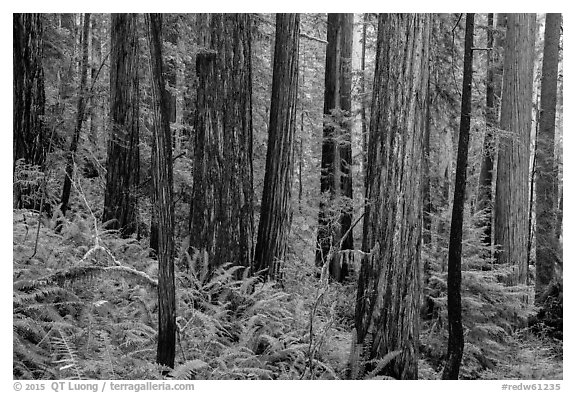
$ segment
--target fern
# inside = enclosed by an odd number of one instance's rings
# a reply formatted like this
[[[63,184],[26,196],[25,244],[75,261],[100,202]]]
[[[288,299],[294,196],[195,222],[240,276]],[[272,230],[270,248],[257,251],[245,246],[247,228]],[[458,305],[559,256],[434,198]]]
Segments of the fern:
[[[193,359],[195,360],[190,360],[176,367],[169,375],[170,378],[178,380],[189,380],[194,378],[198,371],[210,367],[207,363],[203,361],[198,359]]]
[[[74,372],[74,376],[79,380],[82,379],[82,372],[77,356],[77,352],[75,346],[69,340],[62,330],[58,329],[59,337],[53,337],[52,340],[55,351],[54,356],[58,359],[53,362],[61,365],[58,370],[62,371],[70,369]]]
[[[389,353],[380,359],[376,359],[366,363],[376,364],[375,368],[368,374],[365,379],[374,379],[389,363],[403,352],[402,350],[397,350]]]

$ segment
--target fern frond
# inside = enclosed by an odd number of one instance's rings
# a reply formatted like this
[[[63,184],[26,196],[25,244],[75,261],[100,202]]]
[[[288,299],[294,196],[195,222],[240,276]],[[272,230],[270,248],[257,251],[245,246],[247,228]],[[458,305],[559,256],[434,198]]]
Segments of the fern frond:
[[[190,360],[176,367],[169,375],[170,378],[178,380],[189,380],[194,378],[197,372],[210,366],[207,363],[199,359],[193,359],[195,360]]]
[[[82,374],[77,358],[77,353],[76,349],[73,344],[68,340],[66,335],[64,334],[62,330],[58,329],[59,337],[53,337],[53,344],[55,348],[56,352],[55,351],[56,358],[61,358],[52,362],[59,364],[63,364],[59,369],[60,371],[70,369],[74,370],[75,376],[78,380],[82,379]]]
[[[365,364],[376,363],[376,367],[367,375],[366,379],[371,379],[375,377],[395,358],[400,355],[404,351],[400,350],[396,350],[389,353],[380,359],[376,359],[371,361],[366,362]]]

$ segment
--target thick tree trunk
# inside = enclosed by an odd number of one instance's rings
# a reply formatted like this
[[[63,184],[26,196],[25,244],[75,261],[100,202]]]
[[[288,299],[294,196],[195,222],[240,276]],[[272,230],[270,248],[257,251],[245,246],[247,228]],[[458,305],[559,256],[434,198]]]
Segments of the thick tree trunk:
[[[561,14],[547,13],[546,19],[542,73],[541,102],[539,122],[539,132],[537,136],[536,165],[537,174],[536,191],[536,302],[541,303],[545,300],[540,297],[553,278],[555,264],[559,259],[558,255],[560,251],[555,229],[556,221],[556,206],[558,198],[558,192],[556,179],[557,173],[554,157],[558,67],[561,23]]]
[[[287,238],[290,227],[290,205],[293,169],[293,149],[296,115],[296,102],[298,87],[299,27],[299,14],[280,14],[276,14],[276,33],[270,116],[266,165],[262,203],[254,261],[256,270],[259,271],[267,268],[269,277],[277,280],[281,275],[280,265],[284,259]]]
[[[176,326],[176,311],[173,253],[173,230],[174,226],[172,156],[171,132],[169,122],[169,97],[165,89],[162,59],[162,14],[146,14],[151,68],[153,105],[152,109],[154,149],[152,151],[152,179],[155,196],[154,200],[158,221],[158,233],[159,237],[158,246],[158,285],[159,323],[157,357],[157,363],[173,368],[175,356]]]
[[[84,13],[82,40],[82,55],[80,75],[80,82],[77,105],[76,123],[67,158],[63,188],[61,199],[61,204],[60,209],[64,217],[68,208],[71,191],[72,180],[75,164],[75,160],[85,115],[87,88],[88,58],[88,42],[90,22],[90,13]],[[62,228],[59,224],[58,228]]]
[[[486,128],[483,146],[483,153],[479,178],[478,194],[477,201],[477,210],[483,212],[484,216],[480,223],[484,228],[482,236],[482,240],[485,245],[490,248],[492,244],[492,207],[493,171],[495,151],[495,138],[494,131],[498,126],[500,99],[502,88],[502,59],[498,54],[500,49],[503,45],[503,32],[499,31],[505,27],[505,19],[503,14],[498,14],[497,19],[497,29],[494,31],[493,20],[493,15],[491,12],[488,16],[487,41],[487,71],[486,94]]]
[[[16,162],[21,159],[27,164],[43,167],[45,162],[47,140],[44,130],[43,117],[45,104],[44,81],[44,73],[42,65],[43,51],[43,43],[42,14],[13,14],[13,170],[16,171]],[[14,196],[14,206],[18,208],[34,207],[36,203],[30,203],[26,201],[26,197],[35,191],[34,189],[19,183],[15,177]]]
[[[498,263],[514,266],[514,272],[509,279],[509,284],[525,284],[527,280],[526,259],[527,261],[528,224],[529,147],[531,128],[532,97],[536,18],[535,14],[507,14],[507,29],[504,62],[500,128],[507,132],[500,136],[495,201],[495,244],[501,248],[496,254]]]
[[[108,228],[120,229],[123,236],[129,236],[137,230],[137,204],[136,189],[139,179],[139,79],[138,75],[139,59],[139,51],[136,14],[112,14],[111,19],[110,98],[110,137],[108,141],[106,186],[102,222],[113,221],[108,224]]]
[[[316,259],[316,264],[321,267],[329,257],[330,276],[340,282],[347,274],[347,263],[341,259],[338,252],[342,249],[353,249],[353,239],[351,227],[352,219],[352,184],[350,175],[351,161],[351,99],[353,14],[328,14],[325,82],[323,135],[321,169],[321,187],[322,199],[320,204]]]
[[[376,360],[393,351],[402,351],[381,372],[398,379],[417,379],[419,335],[420,283],[420,259],[422,219],[422,173],[425,97],[429,74],[428,58],[431,16],[427,14],[379,14],[376,64],[370,126],[368,166],[368,202],[366,206],[364,221],[363,251],[369,253],[362,262],[358,286],[355,323],[357,345],[364,347],[363,361]]]
[[[447,359],[443,373],[442,379],[458,379],[459,372],[464,346],[464,341],[462,321],[461,290],[461,269],[464,204],[466,199],[466,185],[468,158],[468,151],[471,117],[471,106],[473,67],[473,55],[474,13],[466,14],[463,81],[460,125],[453,207],[451,219],[451,224],[448,263],[447,290],[448,302],[448,329],[449,335]]]
[[[190,244],[193,249],[206,249],[212,269],[227,262],[252,268],[253,220],[252,119],[251,34],[251,19],[249,14],[204,14],[205,32],[200,43],[204,48],[198,53],[196,62],[198,79],[196,129],[194,148],[194,187],[191,212]]]

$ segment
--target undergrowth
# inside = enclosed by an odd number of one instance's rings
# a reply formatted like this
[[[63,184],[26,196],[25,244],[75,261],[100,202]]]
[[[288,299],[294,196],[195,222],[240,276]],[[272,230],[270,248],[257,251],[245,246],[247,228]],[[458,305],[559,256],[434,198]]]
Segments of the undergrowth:
[[[343,284],[330,282],[304,257],[289,251],[290,263],[285,263],[282,283],[261,282],[238,266],[227,263],[211,270],[205,252],[181,252],[176,261],[177,340],[175,368],[170,370],[156,364],[157,322],[157,261],[151,258],[145,240],[123,239],[115,231],[103,230],[94,218],[94,213],[76,213],[59,234],[54,231],[54,219],[42,218],[37,240],[38,214],[25,210],[14,210],[13,337],[13,376],[19,379],[309,379],[379,378],[375,375],[363,375],[350,368],[356,289],[354,278]],[[561,341],[537,337],[527,326],[527,320],[535,311],[532,305],[533,294],[526,286],[508,286],[504,284],[511,271],[486,257],[488,251],[479,240],[481,228],[465,227],[463,255],[462,297],[465,346],[461,375],[463,379],[559,377],[553,365],[562,362]],[[439,379],[444,364],[447,338],[446,277],[447,245],[438,240],[423,247],[422,261],[425,266],[419,370],[421,379]],[[378,368],[396,355],[392,353],[378,361]],[[514,366],[515,359],[522,359],[528,366]],[[536,364],[541,361],[548,362],[549,370]]]
[[[36,240],[27,227],[36,227],[38,215],[25,211],[14,211],[14,356],[13,376],[22,379],[98,379],[166,379],[162,371],[169,371],[166,378],[187,379],[341,379],[344,365],[340,363],[344,354],[334,354],[332,342],[339,337],[345,348],[346,334],[336,328],[344,323],[336,315],[339,309],[348,305],[335,286],[324,286],[321,298],[313,288],[318,285],[313,268],[298,289],[287,280],[284,290],[274,283],[263,283],[243,272],[241,267],[224,264],[210,274],[205,253],[183,254],[185,263],[177,263],[177,356],[175,370],[166,370],[155,363],[157,328],[156,278],[157,261],[149,257],[149,251],[142,240],[120,238],[116,232],[93,228],[93,221],[89,215],[85,219],[79,214],[57,235],[48,221],[43,223],[38,238],[38,253],[30,258]],[[286,271],[286,278],[294,272]]]

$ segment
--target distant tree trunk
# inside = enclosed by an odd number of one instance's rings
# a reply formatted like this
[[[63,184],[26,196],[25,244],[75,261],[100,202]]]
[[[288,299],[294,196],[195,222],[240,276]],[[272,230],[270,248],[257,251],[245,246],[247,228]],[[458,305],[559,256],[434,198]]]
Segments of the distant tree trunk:
[[[425,115],[425,127],[424,132],[423,155],[423,244],[430,244],[432,239],[432,219],[433,207],[431,195],[430,166],[430,137],[431,119],[430,102],[431,98],[430,89],[430,80],[429,80],[426,88]],[[425,266],[425,274],[428,269]]]
[[[203,47],[197,55],[196,63],[198,80],[194,151],[193,196],[191,206],[190,244],[193,249],[206,249],[212,269],[227,262],[252,268],[253,218],[252,122],[251,19],[249,14],[208,14],[203,16],[205,25],[204,34],[199,45]]]
[[[85,115],[85,103],[87,92],[88,56],[88,42],[90,22],[90,13],[84,13],[82,40],[82,58],[81,62],[79,94],[77,104],[76,124],[67,156],[65,174],[60,209],[64,217],[68,208],[70,197],[73,173],[74,172],[75,160]],[[58,227],[61,228],[61,223]]]
[[[91,80],[94,85],[99,70],[102,59],[102,55],[100,33],[100,23],[97,17],[93,17],[91,25]],[[89,138],[91,143],[96,147],[98,146],[98,138],[100,130],[99,123],[101,118],[100,107],[100,101],[97,94],[91,94],[90,99],[90,129]]]
[[[369,253],[362,262],[358,284],[355,321],[356,331],[356,346],[364,347],[363,361],[376,360],[393,351],[402,352],[379,373],[399,379],[417,379],[420,308],[420,260],[423,198],[422,185],[425,94],[429,73],[428,58],[431,14],[379,14],[375,75],[370,124],[368,167],[368,202],[365,209],[362,251]]]
[[[542,75],[541,102],[539,124],[539,132],[537,136],[536,165],[537,170],[536,195],[536,279],[535,291],[537,303],[541,303],[545,300],[541,296],[553,278],[555,264],[558,259],[559,247],[555,229],[556,221],[556,205],[558,198],[558,192],[556,179],[557,173],[554,157],[558,67],[561,23],[561,14],[547,13],[546,18]]]
[[[340,93],[340,108],[347,114],[348,118],[343,119],[341,140],[338,146],[341,151],[340,156],[340,173],[342,177],[340,194],[343,198],[339,221],[340,231],[341,250],[354,250],[352,223],[353,216],[352,159],[352,125],[353,121],[352,108],[352,63],[353,39],[354,13],[340,14],[341,34],[341,52],[339,77]],[[341,281],[348,276],[348,260],[340,258],[339,262],[334,264],[330,270],[332,278]]]
[[[177,75],[178,67],[176,59],[176,56],[172,55],[166,61],[166,82],[170,89],[167,91],[169,99],[169,107],[170,123],[176,123],[177,118],[176,114],[177,110],[176,100],[176,95],[174,92],[177,86]],[[176,51],[178,42],[178,15],[172,14],[168,14],[164,21],[165,27],[165,41],[172,46],[172,53]],[[170,23],[166,23],[169,19]]]
[[[44,130],[43,117],[45,104],[44,81],[44,73],[42,65],[43,53],[43,41],[42,14],[13,14],[13,169],[13,174],[16,169],[16,163],[19,159],[23,159],[24,163],[43,167],[45,162],[47,140]],[[14,207],[21,208],[33,207],[35,203],[26,202],[26,196],[34,192],[33,188],[18,183],[15,178],[14,195]]]
[[[483,146],[483,153],[479,178],[479,182],[477,202],[477,211],[484,211],[484,218],[480,223],[484,228],[482,236],[482,241],[487,247],[491,247],[492,231],[492,194],[493,172],[495,149],[495,137],[494,132],[498,125],[499,112],[499,104],[502,88],[502,60],[498,54],[498,51],[503,45],[502,33],[497,30],[495,35],[493,23],[493,15],[491,12],[488,16],[487,41],[487,71],[486,94],[486,128]],[[497,19],[497,28],[504,28],[505,24],[504,14],[498,14]],[[493,39],[496,34],[496,40]]]
[[[328,14],[325,82],[323,135],[321,169],[321,192],[323,196],[320,204],[316,259],[316,264],[321,267],[330,256],[329,267],[331,277],[341,282],[347,274],[348,267],[346,262],[339,257],[340,243],[342,243],[341,249],[353,249],[353,239],[351,227],[352,215],[352,184],[350,175],[351,161],[351,71],[353,22],[353,14]]]
[[[455,184],[454,189],[454,198],[451,223],[448,264],[447,289],[448,305],[448,329],[449,335],[447,359],[443,373],[442,379],[458,379],[459,372],[464,346],[464,341],[462,321],[461,290],[461,267],[464,205],[466,198],[466,185],[468,158],[468,151],[471,116],[471,107],[473,64],[473,56],[474,14],[469,12],[466,17],[463,81],[462,93],[461,114]]]
[[[110,137],[108,141],[106,186],[102,222],[112,221],[107,228],[120,229],[123,236],[129,236],[137,230],[137,199],[136,194],[139,178],[139,79],[138,75],[139,51],[136,14],[113,14],[111,16],[110,103]]]
[[[361,57],[361,75],[360,79],[361,105],[360,110],[362,133],[362,144],[363,162],[362,164],[364,184],[366,189],[367,169],[368,143],[368,121],[367,117],[366,76],[366,45],[367,35],[368,13],[364,13],[363,15]]]
[[[158,253],[158,243],[159,239],[158,228],[158,221],[157,214],[154,207],[154,196],[152,196],[152,204],[153,204],[152,208],[150,226],[150,232],[149,247],[151,251],[149,256],[155,257]]]
[[[527,280],[526,268],[528,235],[528,215],[529,147],[531,128],[532,95],[536,18],[536,14],[507,14],[507,29],[504,59],[502,98],[500,128],[508,133],[501,135],[499,144],[495,204],[495,244],[501,247],[496,254],[498,263],[514,266],[514,273],[509,279],[509,284],[525,284]]]
[[[556,227],[556,236],[559,240],[563,238],[563,192],[560,194],[560,198],[558,204],[558,209]]]
[[[146,14],[152,79],[152,87],[153,105],[152,109],[154,149],[152,151],[152,182],[155,195],[154,199],[158,222],[158,233],[159,237],[158,246],[158,286],[159,322],[157,356],[157,363],[173,368],[175,356],[176,320],[175,284],[174,280],[173,241],[174,216],[173,203],[173,185],[171,132],[169,122],[169,97],[165,89],[162,59],[162,14]]]
[[[269,277],[277,280],[281,276],[280,264],[284,259],[287,238],[290,227],[290,205],[293,169],[293,150],[296,115],[296,103],[298,87],[299,25],[299,14],[285,14],[277,13],[276,18],[276,33],[268,143],[267,151],[262,203],[254,261],[255,267],[257,271],[267,268]]]
[[[61,83],[59,86],[59,94],[61,99],[67,99],[72,97],[75,90],[74,83],[74,75],[78,62],[78,27],[76,21],[76,14],[70,13],[64,13],[60,15],[60,27],[69,31],[70,37],[65,37],[64,44],[69,48],[71,48],[71,55],[63,67],[63,75],[61,79]],[[65,108],[61,108],[63,112]]]

